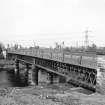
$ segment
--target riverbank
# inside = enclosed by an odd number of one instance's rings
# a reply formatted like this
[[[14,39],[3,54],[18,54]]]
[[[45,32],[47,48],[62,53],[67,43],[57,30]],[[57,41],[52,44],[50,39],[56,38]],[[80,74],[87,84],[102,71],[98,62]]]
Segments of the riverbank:
[[[7,70],[8,69],[9,70],[14,68],[15,66],[14,65],[14,61],[5,59],[1,59],[0,62],[0,69],[3,70]]]
[[[47,85],[41,86],[43,85],[36,86],[17,88],[18,87],[14,88],[8,88],[4,90],[8,93],[0,96],[0,105],[105,105],[105,96],[103,95],[101,95],[97,93],[90,94],[92,93],[90,92],[91,93],[87,92],[86,94],[86,90],[82,88],[78,87],[79,88],[70,87],[65,84],[58,84],[54,85]]]

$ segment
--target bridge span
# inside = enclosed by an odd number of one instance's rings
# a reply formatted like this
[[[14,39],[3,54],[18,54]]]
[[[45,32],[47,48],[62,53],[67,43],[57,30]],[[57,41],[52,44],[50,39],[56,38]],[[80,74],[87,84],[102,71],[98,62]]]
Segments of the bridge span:
[[[40,70],[47,71],[45,72],[49,73],[50,78],[50,82],[53,83],[54,76],[56,75],[64,79],[69,82],[78,86],[80,86],[91,90],[96,91],[97,72],[96,67],[96,57],[91,54],[72,54],[58,52],[50,51],[47,50],[47,51],[37,49],[31,50],[24,50],[20,49],[18,50],[9,50],[7,51],[8,59],[16,60],[15,61],[16,68],[18,75],[19,73],[19,63],[26,65],[26,79],[28,82],[28,74],[30,66],[34,73],[34,79],[37,86],[38,84],[38,71]]]

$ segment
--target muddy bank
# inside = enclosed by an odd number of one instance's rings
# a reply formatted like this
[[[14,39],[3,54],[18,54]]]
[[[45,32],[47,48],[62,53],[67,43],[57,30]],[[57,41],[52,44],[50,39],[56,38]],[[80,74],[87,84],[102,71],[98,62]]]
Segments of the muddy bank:
[[[46,85],[34,86],[22,88],[6,88],[5,90],[5,94],[0,94],[1,95],[0,98],[0,103],[1,103],[0,105],[105,105],[105,96],[103,95],[101,95],[97,93],[94,93],[86,94],[90,92],[84,93],[87,91],[84,89],[79,87],[77,88],[67,86],[64,84],[57,84],[55,85]]]

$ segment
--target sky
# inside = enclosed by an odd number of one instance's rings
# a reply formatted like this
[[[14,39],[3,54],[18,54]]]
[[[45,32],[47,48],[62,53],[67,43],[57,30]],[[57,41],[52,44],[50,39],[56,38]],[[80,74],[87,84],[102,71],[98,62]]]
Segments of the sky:
[[[24,46],[33,46],[34,44],[46,47],[53,46],[54,46],[55,42],[57,42],[61,44],[63,40],[65,42],[65,46],[79,46],[84,45],[85,35],[85,30],[89,29],[89,44],[95,43],[96,45],[101,46],[105,46],[105,0],[0,0],[0,42],[4,43],[6,46],[9,42],[9,44],[12,44],[16,43],[21,44]]]

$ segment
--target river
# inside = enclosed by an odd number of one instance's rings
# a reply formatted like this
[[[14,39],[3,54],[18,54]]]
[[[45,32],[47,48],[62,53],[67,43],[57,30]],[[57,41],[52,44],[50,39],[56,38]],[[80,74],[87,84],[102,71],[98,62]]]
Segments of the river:
[[[14,74],[11,73],[6,71],[7,70],[0,70],[0,88],[12,87],[16,87],[19,86],[19,87],[24,85],[21,81],[17,82],[15,76],[14,78]]]
[[[0,71],[0,87],[5,87],[12,86],[12,83],[11,83],[9,74],[5,71]]]
[[[21,75],[20,79],[21,78],[19,81],[19,77],[17,81],[15,74],[14,76],[14,73],[8,72],[6,71],[8,70],[0,70],[0,88],[3,87],[20,87],[27,86],[27,83],[24,82],[24,78],[23,80]],[[39,74],[38,78],[39,76],[38,81],[40,83],[46,83],[44,82],[49,83],[50,81],[48,79],[47,73],[46,72],[44,73],[40,71],[39,70],[38,76]],[[58,78],[54,78],[55,83],[58,82]],[[29,75],[29,77],[30,77],[30,76]]]

